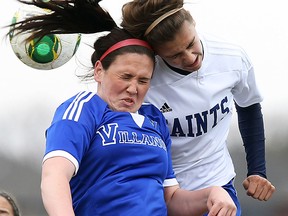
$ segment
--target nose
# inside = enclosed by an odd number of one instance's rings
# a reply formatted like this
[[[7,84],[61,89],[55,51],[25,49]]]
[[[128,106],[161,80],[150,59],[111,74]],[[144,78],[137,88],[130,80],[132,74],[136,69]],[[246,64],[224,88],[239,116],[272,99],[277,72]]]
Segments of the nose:
[[[132,95],[137,94],[138,90],[137,92],[138,87],[137,86],[137,82],[136,81],[133,81],[129,82],[127,89],[127,92]]]
[[[187,64],[193,64],[197,58],[198,54],[191,51],[187,50],[183,56],[183,61]]]

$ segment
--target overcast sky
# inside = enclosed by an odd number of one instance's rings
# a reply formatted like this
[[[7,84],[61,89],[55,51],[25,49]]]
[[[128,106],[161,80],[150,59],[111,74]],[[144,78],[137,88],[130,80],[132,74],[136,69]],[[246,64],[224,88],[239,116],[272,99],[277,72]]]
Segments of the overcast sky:
[[[260,1],[242,0],[194,0],[184,6],[191,11],[199,31],[205,31],[229,39],[238,43],[246,50],[255,66],[256,76],[261,90],[264,96],[263,109],[264,115],[268,116],[285,113],[288,107],[287,87],[288,83],[288,32],[287,25],[288,15],[285,0],[277,0],[273,1],[265,0]],[[80,84],[74,73],[77,66],[74,58],[62,67],[48,71],[41,71],[30,68],[18,60],[11,49],[9,41],[1,39],[8,29],[1,29],[0,54],[1,75],[0,84],[1,99],[0,112],[0,142],[5,144],[1,148],[0,152],[7,152],[16,156],[31,153],[31,148],[36,152],[44,149],[44,131],[51,121],[55,108],[67,98],[75,94],[78,90],[87,89],[86,85]],[[9,23],[19,6],[14,0],[0,0],[1,27]],[[105,0],[101,3],[118,22],[121,17],[120,10],[124,0]],[[27,134],[27,128],[23,127],[24,123],[32,128],[39,124],[39,132],[31,131],[31,134]],[[27,147],[36,140],[40,140],[39,146]],[[83,41],[90,40],[91,36],[83,36]],[[278,121],[266,127],[275,128]],[[75,54],[81,59],[83,52]],[[48,113],[41,113],[44,108]],[[84,52],[88,59],[91,57]],[[30,118],[35,120],[29,122]]]

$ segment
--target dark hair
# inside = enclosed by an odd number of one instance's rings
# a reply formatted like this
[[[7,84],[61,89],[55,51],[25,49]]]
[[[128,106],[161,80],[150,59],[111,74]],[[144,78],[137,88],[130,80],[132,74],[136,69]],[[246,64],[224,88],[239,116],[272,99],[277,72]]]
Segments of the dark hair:
[[[134,37],[126,31],[118,27],[113,19],[108,12],[103,9],[99,4],[100,0],[52,0],[48,1],[40,0],[17,0],[20,2],[25,4],[37,6],[37,7],[50,10],[50,12],[46,14],[33,16],[21,21],[10,24],[10,30],[7,35],[8,35],[13,31],[16,35],[24,32],[28,32],[32,35],[26,40],[29,40],[42,37],[48,34],[61,34],[82,33],[86,34],[103,32],[106,31],[110,31],[110,33],[97,39],[94,45],[94,52],[91,58],[92,65],[94,66],[96,61],[100,59],[104,52],[117,42]],[[105,57],[102,62],[104,68],[107,69],[114,60],[117,55],[129,52],[145,54],[154,60],[154,52],[146,47],[143,46],[129,45],[116,50]],[[79,77],[86,79],[90,79],[93,74],[80,75]]]
[[[83,33],[87,34],[90,33],[95,33],[105,31],[109,31],[113,28],[117,26],[116,24],[108,12],[103,9],[99,4],[100,0],[48,0],[50,1],[42,0],[16,0],[21,3],[29,5],[33,5],[40,8],[50,11],[49,13],[30,17],[22,21],[17,22],[10,25],[11,28],[8,34],[13,31],[17,30],[17,33],[26,32],[32,33],[32,35],[26,40],[30,40],[36,38],[40,38],[48,34],[60,34]]]
[[[104,36],[100,37],[95,41],[94,46],[95,51],[92,56],[91,59],[92,64],[94,65],[100,58],[104,53],[107,49],[107,47],[110,47],[117,43],[117,42],[125,40],[135,38],[122,29],[118,28],[113,28],[110,33]],[[153,50],[143,46],[133,45],[128,45],[130,46],[125,46],[110,53],[101,61],[104,68],[107,69],[111,63],[115,60],[116,56],[120,55],[124,53],[135,53],[144,54],[148,56],[152,59],[154,60],[154,54]]]
[[[122,10],[122,17],[121,27],[122,27],[135,37],[146,40],[152,47],[156,47],[166,42],[172,41],[182,25],[185,20],[193,23],[193,19],[190,13],[186,10],[182,9],[168,17],[164,19],[157,25],[151,30],[149,34],[145,35],[145,33],[148,28],[156,19],[169,12],[177,8],[183,8],[183,0],[151,0],[147,1],[139,0],[133,0],[123,5]]]
[[[2,197],[6,199],[12,207],[13,212],[14,216],[20,216],[20,212],[15,200],[12,197],[12,196],[7,193],[3,191],[0,191],[0,197]]]

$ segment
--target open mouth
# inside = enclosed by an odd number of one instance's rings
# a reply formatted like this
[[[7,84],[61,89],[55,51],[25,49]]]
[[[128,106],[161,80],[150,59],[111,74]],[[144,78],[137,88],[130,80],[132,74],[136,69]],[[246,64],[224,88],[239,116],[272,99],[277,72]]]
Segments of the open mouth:
[[[126,105],[130,106],[134,104],[136,102],[131,98],[124,98],[123,100]]]

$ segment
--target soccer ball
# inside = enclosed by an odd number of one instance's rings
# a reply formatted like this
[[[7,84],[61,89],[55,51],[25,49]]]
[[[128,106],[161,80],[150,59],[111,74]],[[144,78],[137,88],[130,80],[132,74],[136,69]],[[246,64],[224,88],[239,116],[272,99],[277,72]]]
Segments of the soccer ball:
[[[10,36],[10,43],[15,54],[22,62],[31,67],[36,69],[47,70],[57,68],[63,65],[69,61],[73,57],[77,50],[79,46],[81,39],[81,34],[50,34],[45,36],[39,40],[39,38],[36,38],[28,42],[25,41],[32,33],[24,33],[16,34],[16,32],[11,32]],[[17,22],[29,17],[45,13],[49,13],[49,10],[45,10],[32,5],[27,5],[20,8],[14,15],[12,22],[13,23]]]

